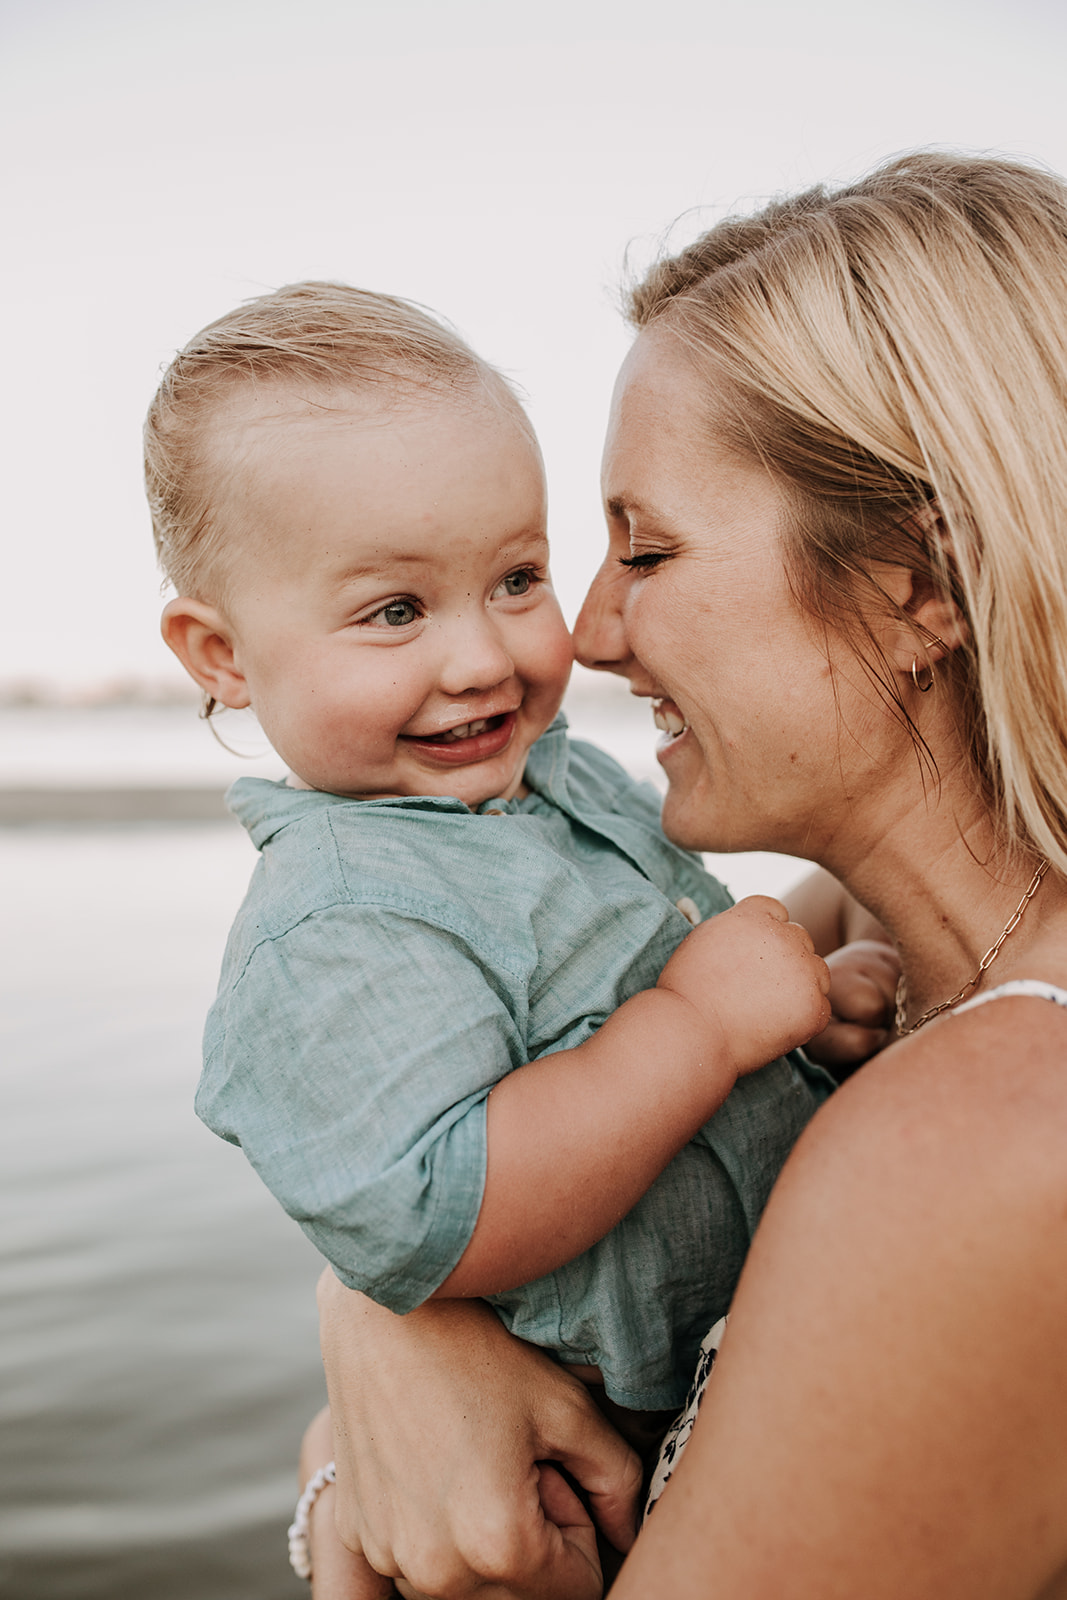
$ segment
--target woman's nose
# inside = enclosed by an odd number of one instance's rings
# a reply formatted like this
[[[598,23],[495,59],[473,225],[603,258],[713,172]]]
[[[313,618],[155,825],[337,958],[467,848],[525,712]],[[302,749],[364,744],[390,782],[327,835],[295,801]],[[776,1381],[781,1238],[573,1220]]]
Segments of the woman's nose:
[[[577,661],[588,668],[630,676],[633,659],[624,629],[622,608],[623,588],[627,576],[610,555],[605,560],[593,580],[574,627],[574,644]]]

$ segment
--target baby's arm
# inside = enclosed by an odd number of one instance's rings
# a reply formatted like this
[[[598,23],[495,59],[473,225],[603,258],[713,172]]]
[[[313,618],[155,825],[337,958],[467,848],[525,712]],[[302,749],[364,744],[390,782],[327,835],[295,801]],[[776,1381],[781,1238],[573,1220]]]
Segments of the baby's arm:
[[[759,1068],[820,1031],[828,1019],[828,974],[809,937],[775,900],[754,896],[691,932],[665,967],[655,988],[631,997],[585,1044],[526,1064],[498,1083],[488,1100],[488,1164],[483,1200],[473,1235],[460,1262],[436,1292],[440,1296],[481,1296],[529,1282],[585,1251],[625,1215],[674,1156],[721,1105],[739,1075]]]

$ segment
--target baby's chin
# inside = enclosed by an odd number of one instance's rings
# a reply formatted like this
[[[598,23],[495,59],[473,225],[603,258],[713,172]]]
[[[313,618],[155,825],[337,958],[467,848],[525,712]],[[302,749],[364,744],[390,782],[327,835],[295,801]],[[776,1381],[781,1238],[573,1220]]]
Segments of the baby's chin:
[[[285,785],[296,790],[334,794],[342,798],[358,800],[384,800],[423,797],[436,798],[457,797],[473,811],[493,799],[523,799],[531,792],[522,777],[508,785],[504,793],[498,788],[481,789],[470,795],[459,792],[465,787],[461,782],[453,788],[441,786],[408,789],[377,793],[353,793],[340,784],[333,784],[328,781],[312,783],[290,770],[285,779]]]

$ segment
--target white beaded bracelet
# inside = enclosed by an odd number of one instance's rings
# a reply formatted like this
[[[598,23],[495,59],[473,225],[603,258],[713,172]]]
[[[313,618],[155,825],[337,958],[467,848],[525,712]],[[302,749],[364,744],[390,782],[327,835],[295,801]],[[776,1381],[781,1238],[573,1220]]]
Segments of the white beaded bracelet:
[[[323,1489],[336,1481],[335,1463],[331,1461],[317,1471],[307,1484],[297,1504],[293,1521],[288,1530],[289,1562],[297,1576],[309,1581],[312,1574],[309,1538],[309,1520],[311,1510]]]

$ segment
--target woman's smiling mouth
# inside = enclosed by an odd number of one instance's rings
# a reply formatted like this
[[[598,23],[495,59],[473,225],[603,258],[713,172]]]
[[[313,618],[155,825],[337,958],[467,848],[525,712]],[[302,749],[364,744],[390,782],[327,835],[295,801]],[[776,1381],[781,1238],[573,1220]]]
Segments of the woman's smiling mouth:
[[[659,750],[664,749],[676,739],[681,737],[688,729],[688,723],[674,702],[662,697],[655,697],[651,702],[655,726],[667,737],[659,742]]]

